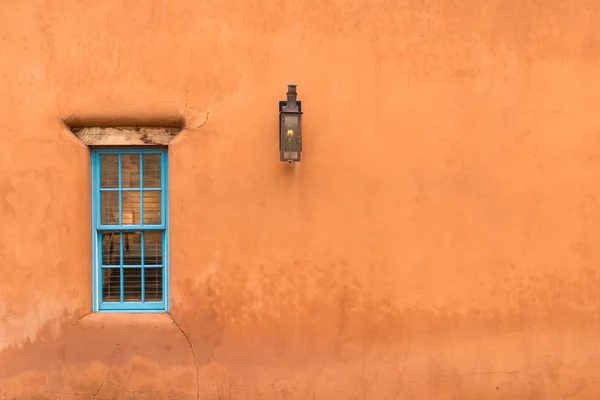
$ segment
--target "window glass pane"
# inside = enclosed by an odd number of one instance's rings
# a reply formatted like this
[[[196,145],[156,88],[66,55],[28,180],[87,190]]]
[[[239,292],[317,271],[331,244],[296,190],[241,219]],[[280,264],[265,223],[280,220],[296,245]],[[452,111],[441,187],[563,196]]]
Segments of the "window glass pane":
[[[107,232],[102,234],[102,265],[120,265],[120,232]]]
[[[122,225],[140,225],[140,191],[122,191]]]
[[[162,265],[162,232],[144,232],[144,265]]]
[[[118,188],[118,155],[100,155],[100,165],[101,187],[104,188]]]
[[[122,157],[122,188],[140,188],[140,154],[123,154]]]
[[[160,225],[162,221],[161,198],[161,191],[145,191],[144,194],[143,204],[144,208],[144,224],[153,225]]]
[[[145,231],[144,225],[151,229],[163,223],[163,206],[162,197],[166,188],[162,187],[164,154],[146,154],[141,150],[136,153],[121,153],[117,150],[109,150],[119,154],[110,154],[94,153],[99,159],[93,166],[94,187],[100,192],[95,194],[99,200],[94,211],[97,227],[108,225],[113,232],[97,231],[97,247],[101,254],[97,254],[100,271],[97,296],[101,297],[100,310],[115,309],[108,304],[122,303],[129,310],[135,310],[138,303],[147,302],[156,304],[165,301],[163,297],[163,286],[166,282],[163,248],[163,243],[166,233],[165,229]],[[142,225],[134,231],[127,231],[118,225],[132,227]]]
[[[145,268],[144,271],[145,288],[144,286],[145,294],[145,301],[162,301],[162,276],[163,268]]]
[[[161,188],[161,154],[147,154],[143,156],[143,188]]]
[[[120,302],[120,268],[102,268],[102,302]]]
[[[119,225],[119,195],[118,191],[111,191],[109,192],[101,192],[101,223],[104,225]]]
[[[141,265],[141,232],[124,232],[123,235],[123,265]]]
[[[141,268],[123,268],[123,282],[124,290],[123,290],[125,302],[141,302]]]

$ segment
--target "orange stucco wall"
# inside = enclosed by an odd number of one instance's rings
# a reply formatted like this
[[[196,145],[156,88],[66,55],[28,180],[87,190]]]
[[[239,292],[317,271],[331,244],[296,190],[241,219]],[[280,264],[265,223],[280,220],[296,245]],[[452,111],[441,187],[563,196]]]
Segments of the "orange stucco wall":
[[[600,386],[600,3],[592,0],[434,0],[176,1],[7,1],[0,1],[0,399],[15,399],[412,399],[599,399]],[[143,123],[175,119],[182,114],[187,128],[169,145],[171,315],[91,315],[90,154],[60,120]],[[303,162],[292,166],[278,162],[277,101],[285,99],[286,84],[296,83],[305,114]]]

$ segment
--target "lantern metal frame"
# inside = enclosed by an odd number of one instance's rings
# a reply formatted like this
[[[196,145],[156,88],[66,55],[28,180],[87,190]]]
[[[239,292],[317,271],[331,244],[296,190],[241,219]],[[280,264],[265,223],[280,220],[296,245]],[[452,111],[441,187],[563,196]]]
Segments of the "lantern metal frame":
[[[303,114],[301,101],[297,101],[296,85],[288,85],[287,100],[285,101],[279,101],[279,139],[280,161],[289,163],[301,161],[302,143],[302,116]],[[286,116],[295,116],[297,119],[297,132],[293,134],[295,136],[293,145],[295,146],[295,151],[289,151],[289,149],[285,148],[285,141],[287,137],[287,130],[285,124]]]

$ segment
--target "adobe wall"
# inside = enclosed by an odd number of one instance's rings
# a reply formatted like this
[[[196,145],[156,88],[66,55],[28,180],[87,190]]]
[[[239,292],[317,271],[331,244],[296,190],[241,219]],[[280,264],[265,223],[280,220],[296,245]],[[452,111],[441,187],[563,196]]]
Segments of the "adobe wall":
[[[220,1],[128,2],[52,1],[1,2],[0,13],[0,398],[13,399],[410,399],[597,399],[600,395],[600,274],[596,271],[600,262],[600,5],[592,1],[458,1],[400,2],[392,0]],[[174,121],[182,114],[187,127],[169,146],[171,315],[91,315],[90,154],[60,120],[140,123]],[[278,161],[277,106],[289,83],[296,83],[305,114],[303,163],[291,166]]]

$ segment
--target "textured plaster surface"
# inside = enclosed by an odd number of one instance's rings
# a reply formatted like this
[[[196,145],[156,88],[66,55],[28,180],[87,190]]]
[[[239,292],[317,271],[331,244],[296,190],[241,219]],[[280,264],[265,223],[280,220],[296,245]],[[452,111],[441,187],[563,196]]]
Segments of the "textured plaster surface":
[[[564,399],[599,399],[600,392],[600,2],[589,0],[432,0],[178,1],[156,2],[26,0],[0,1],[0,399]],[[156,121],[170,124],[183,117],[186,129],[169,145],[171,315],[91,315],[90,154],[61,121],[128,126]],[[302,164],[292,166],[278,162],[277,102],[284,99],[287,83],[296,83],[305,114]]]

